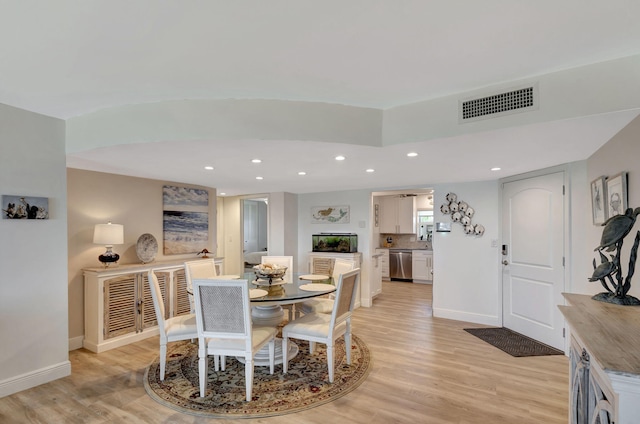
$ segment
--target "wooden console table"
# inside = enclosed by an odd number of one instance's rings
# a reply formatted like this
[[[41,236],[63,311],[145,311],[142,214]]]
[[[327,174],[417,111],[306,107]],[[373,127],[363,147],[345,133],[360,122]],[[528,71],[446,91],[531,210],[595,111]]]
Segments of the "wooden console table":
[[[598,423],[635,424],[640,423],[640,307],[615,305],[593,300],[591,296],[563,293],[570,306],[559,306],[570,328],[571,337],[570,358],[570,424]]]

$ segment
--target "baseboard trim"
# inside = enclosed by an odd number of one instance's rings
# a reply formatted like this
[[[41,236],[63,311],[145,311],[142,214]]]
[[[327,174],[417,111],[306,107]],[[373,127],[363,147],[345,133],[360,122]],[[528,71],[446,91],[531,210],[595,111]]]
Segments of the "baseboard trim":
[[[69,345],[68,350],[70,351],[79,349],[83,347],[83,344],[84,336],[80,336],[69,339],[68,343]]]
[[[10,378],[0,382],[0,398],[6,396],[61,378],[71,375],[71,365],[70,361],[64,361],[64,362]]]
[[[496,316],[477,314],[454,310],[438,308],[433,308],[433,317],[442,318],[473,323],[494,326],[502,326],[502,322],[500,318]]]

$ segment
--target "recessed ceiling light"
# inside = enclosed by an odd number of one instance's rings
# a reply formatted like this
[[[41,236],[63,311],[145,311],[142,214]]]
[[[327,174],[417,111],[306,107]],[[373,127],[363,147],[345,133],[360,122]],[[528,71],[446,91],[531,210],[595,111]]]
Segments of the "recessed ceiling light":
[[[370,169],[366,169],[367,174],[368,173],[372,173],[376,171],[374,169],[368,168]]]
[[[494,167],[490,169],[492,170],[490,171],[498,171],[502,169],[499,167]]]
[[[222,196],[226,195],[226,193],[225,192],[221,192],[221,193],[218,194]]]
[[[306,175],[306,172],[302,171],[298,172],[298,175],[302,175],[300,176]]]
[[[263,177],[259,176],[257,176],[256,179],[259,180],[263,180]]]
[[[339,155],[335,157],[335,160],[340,161],[342,161],[346,159],[345,156]]]
[[[255,158],[257,159],[252,159],[252,163],[260,163],[262,162],[261,159],[259,159]]]
[[[212,170],[215,168],[212,166],[205,166],[204,169],[208,170]]]
[[[406,155],[409,157],[414,157],[418,156],[418,153],[414,152],[411,152]]]

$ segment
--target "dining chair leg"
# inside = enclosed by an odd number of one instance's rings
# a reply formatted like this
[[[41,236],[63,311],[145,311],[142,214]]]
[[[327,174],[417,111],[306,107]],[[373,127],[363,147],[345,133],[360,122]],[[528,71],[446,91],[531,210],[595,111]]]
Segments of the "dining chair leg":
[[[344,336],[346,353],[347,362],[350,366],[351,362],[351,354],[352,340],[351,325],[351,321],[349,317],[346,322],[346,331]]]
[[[270,374],[274,374],[275,362],[275,338],[274,339],[273,337],[269,343],[269,358],[270,370]]]
[[[334,378],[334,358],[335,350],[334,343],[333,341],[329,341],[327,345],[327,362],[328,366],[329,382],[333,384]]]
[[[160,381],[164,381],[165,376],[166,360],[167,347],[166,343],[164,344],[160,343]]]
[[[199,355],[199,373],[200,393],[200,397],[205,397],[206,393],[207,377],[207,361],[206,352]]]
[[[253,359],[249,353],[245,360],[245,369],[246,391],[246,399],[248,402],[252,400],[252,396],[253,374]]]
[[[286,374],[288,370],[288,337],[283,337],[282,340],[282,357],[283,363],[282,361],[283,369],[283,374]]]

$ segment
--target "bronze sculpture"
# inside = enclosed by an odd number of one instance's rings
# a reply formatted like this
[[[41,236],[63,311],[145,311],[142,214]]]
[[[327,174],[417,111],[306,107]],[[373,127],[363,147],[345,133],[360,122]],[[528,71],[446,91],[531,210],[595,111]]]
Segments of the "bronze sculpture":
[[[626,210],[624,215],[617,215],[610,218],[605,222],[600,244],[595,250],[599,253],[601,260],[600,265],[596,266],[596,259],[593,260],[594,271],[589,281],[600,281],[602,285],[607,291],[594,295],[593,299],[609,303],[624,305],[640,305],[640,300],[627,294],[631,286],[631,280],[634,273],[638,247],[640,243],[640,230],[636,234],[635,240],[631,250],[627,276],[623,278],[620,260],[621,251],[624,239],[631,231],[640,212],[640,207],[634,210],[630,207]],[[602,251],[609,252],[610,260]]]

